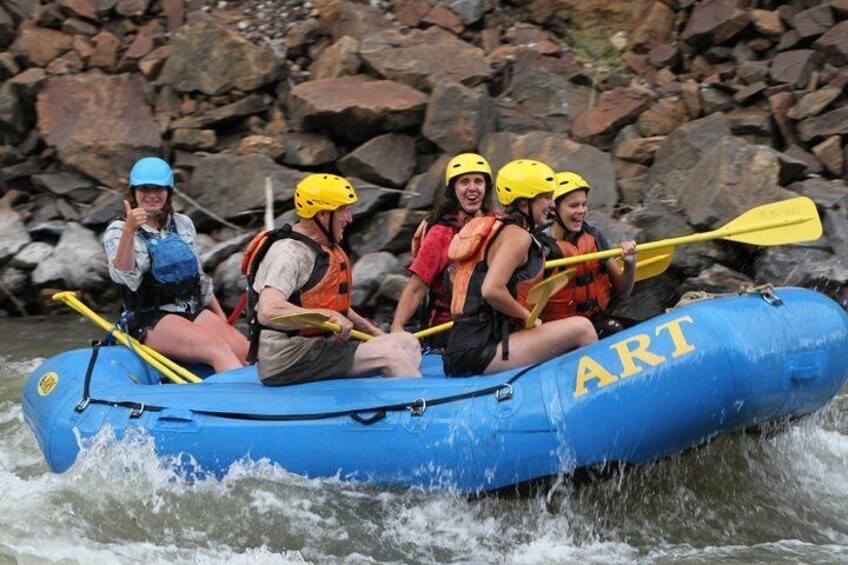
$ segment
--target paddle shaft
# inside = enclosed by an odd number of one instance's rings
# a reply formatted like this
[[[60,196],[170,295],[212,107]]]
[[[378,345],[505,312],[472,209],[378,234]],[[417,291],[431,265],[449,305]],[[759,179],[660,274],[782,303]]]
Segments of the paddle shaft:
[[[636,245],[637,252],[641,250],[647,251],[658,248],[719,239],[778,227],[795,225],[807,222],[810,218],[804,216],[792,219],[779,219],[746,226],[735,227],[725,226],[715,230]],[[546,268],[560,267],[593,260],[600,260],[619,256],[624,252],[620,247],[589,254],[553,260],[545,263]]]
[[[127,347],[136,351],[145,361],[158,370],[170,380],[178,384],[186,384],[186,381],[195,382],[203,382],[200,378],[148,346],[139,342],[102,318],[80,301],[73,292],[61,292],[53,295],[53,299],[64,303],[114,336],[116,340]]]

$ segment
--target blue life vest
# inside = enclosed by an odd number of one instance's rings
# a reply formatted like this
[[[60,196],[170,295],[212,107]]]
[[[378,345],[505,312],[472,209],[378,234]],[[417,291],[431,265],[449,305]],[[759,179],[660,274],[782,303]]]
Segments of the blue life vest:
[[[143,276],[140,287],[134,292],[125,295],[126,309],[138,312],[157,310],[162,305],[180,301],[189,303],[193,301],[191,311],[200,310],[200,266],[196,256],[189,245],[179,237],[173,217],[171,217],[168,226],[168,234],[162,239],[140,228],[137,232],[146,243],[150,260],[150,268]]]

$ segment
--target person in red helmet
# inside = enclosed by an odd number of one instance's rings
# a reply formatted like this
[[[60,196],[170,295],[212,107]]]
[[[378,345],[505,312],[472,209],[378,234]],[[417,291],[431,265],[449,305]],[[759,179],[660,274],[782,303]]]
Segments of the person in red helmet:
[[[470,219],[493,214],[491,205],[492,175],[490,165],[483,156],[472,153],[463,153],[450,160],[445,171],[445,202],[436,212],[428,216],[419,227],[413,239],[412,248],[413,261],[409,268],[410,277],[399,300],[391,327],[392,332],[404,331],[404,326],[424,303],[424,311],[421,317],[421,326],[428,327],[449,322],[451,293],[448,269],[451,261],[448,257],[448,248],[453,237]],[[442,350],[447,342],[447,332],[428,337],[427,343],[432,351]]]

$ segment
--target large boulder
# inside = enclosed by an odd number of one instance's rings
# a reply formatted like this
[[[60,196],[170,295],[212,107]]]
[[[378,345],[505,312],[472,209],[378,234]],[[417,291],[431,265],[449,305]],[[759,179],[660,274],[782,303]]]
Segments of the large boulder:
[[[708,229],[716,228],[755,206],[789,198],[796,195],[778,186],[780,163],[775,151],[767,147],[752,145],[729,135],[719,140],[714,147],[707,151],[693,168],[680,194],[680,202],[691,224],[699,228]]]
[[[308,130],[324,132],[354,141],[363,141],[382,133],[409,128],[422,122],[427,101],[426,95],[412,88],[396,82],[372,79],[364,75],[354,76],[305,82],[292,89],[289,96],[289,109],[294,120],[299,122]]]
[[[366,37],[362,40],[359,49],[359,55],[365,62],[383,76],[391,80],[398,81],[418,90],[432,90],[439,82],[454,81],[469,86],[479,85],[492,75],[492,71],[481,50],[458,38],[451,33],[435,26],[423,31],[416,30],[406,36],[395,30],[389,30]]]
[[[161,154],[161,142],[159,129],[144,96],[147,85],[139,75],[129,74],[110,76],[91,74],[57,76],[47,79],[45,88],[37,96],[38,129],[47,143],[56,148],[60,160],[73,169],[78,170],[108,186],[118,188],[133,164],[139,157]]]
[[[254,44],[245,39],[214,17],[201,12],[195,12],[188,23],[177,31],[171,43],[171,53],[159,76],[159,83],[168,85],[178,92],[199,91],[209,95],[221,94],[232,90],[251,91],[276,80],[282,76],[283,67],[275,54],[268,48]]]
[[[296,184],[305,174],[279,165],[266,155],[254,153],[243,155],[219,154],[206,156],[198,163],[191,176],[191,181],[186,190],[187,194],[204,207],[225,218],[231,218],[247,210],[257,210],[265,207],[266,195],[266,179],[270,179],[275,201],[280,202],[291,201]]]

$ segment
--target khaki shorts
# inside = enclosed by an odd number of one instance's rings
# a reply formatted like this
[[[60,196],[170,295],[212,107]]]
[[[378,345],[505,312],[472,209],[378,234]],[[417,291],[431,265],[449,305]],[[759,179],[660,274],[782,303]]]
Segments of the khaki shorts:
[[[352,367],[356,351],[361,342],[351,340],[345,341],[335,341],[325,338],[312,338],[315,342],[309,351],[287,368],[262,380],[263,385],[274,386],[281,386],[326,380],[353,377],[349,374]]]

